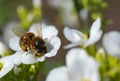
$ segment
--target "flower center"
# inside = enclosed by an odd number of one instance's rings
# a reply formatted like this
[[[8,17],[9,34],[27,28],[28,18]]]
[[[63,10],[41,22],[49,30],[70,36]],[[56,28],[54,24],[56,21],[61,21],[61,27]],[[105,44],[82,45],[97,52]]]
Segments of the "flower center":
[[[85,78],[87,79],[83,78],[85,79],[81,79],[80,81],[90,81],[92,80]]]
[[[88,36],[86,32],[85,34],[84,32],[83,37],[85,40],[88,40]]]
[[[87,33],[84,33],[82,36],[83,41],[82,42],[80,45],[80,48],[84,48],[84,43],[88,40],[88,36]]]
[[[4,65],[3,62],[0,62],[0,71],[1,71]]]

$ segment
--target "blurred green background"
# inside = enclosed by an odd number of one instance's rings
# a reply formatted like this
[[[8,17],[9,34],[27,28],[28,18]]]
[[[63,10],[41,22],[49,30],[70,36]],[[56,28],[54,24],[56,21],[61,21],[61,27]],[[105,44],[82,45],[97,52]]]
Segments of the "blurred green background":
[[[32,2],[32,0],[0,0],[0,31],[1,33],[2,29],[6,23],[12,20],[18,20],[17,7],[19,5],[25,5],[28,9],[31,8]]]
[[[2,29],[6,23],[10,21],[11,20],[18,20],[18,15],[16,9],[18,5],[24,5],[24,6],[28,8],[26,9],[30,9],[32,8],[31,4],[32,6],[32,0],[0,0],[0,31],[1,33]],[[105,0],[108,4],[108,8],[103,12],[105,19],[112,19],[113,21],[114,22],[110,25],[108,26],[110,27],[106,27],[107,31],[114,30],[120,30],[120,26],[119,28],[120,24],[119,22],[120,20],[120,15],[119,17],[120,12],[119,7],[120,9],[120,4],[119,6],[120,0]],[[43,0],[43,8],[46,10],[44,10],[45,12],[50,11],[52,11],[47,14],[49,16],[45,17],[47,18],[45,19],[52,20],[53,23],[56,23],[53,17],[51,16],[55,16],[53,15],[57,14],[55,10],[51,8],[47,5],[47,0]],[[50,10],[47,10],[48,9]]]

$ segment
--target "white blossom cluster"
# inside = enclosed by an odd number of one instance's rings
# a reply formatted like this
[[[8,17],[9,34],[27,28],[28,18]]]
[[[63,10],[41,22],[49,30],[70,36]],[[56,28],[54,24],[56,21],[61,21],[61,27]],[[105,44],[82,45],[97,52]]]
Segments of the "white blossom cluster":
[[[101,39],[103,31],[100,29],[101,25],[101,21],[100,18],[97,18],[93,23],[91,27],[89,37],[86,36],[86,34],[84,34],[81,32],[75,29],[70,29],[69,27],[65,27],[63,31],[64,33],[64,35],[68,41],[72,42],[71,43],[63,47],[66,49],[71,48],[73,48],[69,50],[66,56],[66,66],[57,67],[50,71],[47,77],[46,81],[101,81],[99,68],[101,63],[97,61],[94,57],[90,56],[85,49],[91,45],[93,45]],[[120,57],[120,32],[114,31],[110,32],[109,32],[104,35],[102,40],[103,46],[107,53],[108,54],[115,56]],[[100,53],[106,52],[104,50],[100,48],[98,51]],[[79,46],[81,46],[80,47],[78,48],[75,47]],[[81,47],[82,46],[82,48],[79,48]]]
[[[97,18],[93,23],[90,30],[89,37],[85,34],[75,29],[70,29],[72,28],[66,27],[64,28],[63,33],[65,37],[71,43],[63,47],[66,49],[71,48],[68,52],[66,56],[66,66],[57,67],[50,71],[46,79],[46,81],[100,81],[100,74],[99,69],[100,63],[96,61],[96,60],[94,57],[90,56],[86,49],[88,47],[91,45],[93,45],[99,41],[101,39],[103,32],[101,29],[101,22],[100,18]],[[61,41],[59,37],[58,36],[58,31],[54,25],[47,26],[43,24],[42,25],[42,37],[45,42],[46,46],[46,48],[49,50],[43,56],[37,57],[32,53],[27,51],[23,51],[19,43],[20,39],[21,38],[15,35],[12,35],[12,37],[10,37],[9,44],[10,48],[15,51],[15,53],[11,55],[2,57],[0,60],[0,78],[1,78],[7,74],[10,71],[17,66],[21,64],[33,64],[38,62],[42,62],[48,57],[52,57],[56,55],[61,45]],[[120,32],[116,31],[112,31],[105,34],[102,39],[102,43],[104,48],[107,53],[113,56],[120,58]],[[36,23],[31,26],[28,32],[31,32],[38,36],[37,27],[38,29],[39,23]],[[0,42],[0,52],[1,56],[5,52],[6,48],[2,42]],[[36,2],[35,4],[37,4]]]

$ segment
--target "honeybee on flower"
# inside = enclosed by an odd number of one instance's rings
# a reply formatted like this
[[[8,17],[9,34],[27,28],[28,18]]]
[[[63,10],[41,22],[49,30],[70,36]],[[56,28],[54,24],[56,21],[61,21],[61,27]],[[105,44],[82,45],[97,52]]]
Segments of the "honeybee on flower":
[[[10,42],[9,44],[10,48],[16,51],[16,53],[20,55],[21,57],[21,62],[26,64],[30,64],[35,63],[39,61],[44,61],[46,57],[51,57],[56,55],[59,48],[60,48],[61,42],[58,36],[56,35],[58,35],[58,31],[55,27],[51,25],[51,26],[40,25],[39,23],[35,23],[37,24],[33,24],[30,28],[28,32],[22,33],[22,36],[17,36],[19,35],[10,38]],[[20,33],[22,32],[17,32]],[[14,31],[16,31],[15,29]]]

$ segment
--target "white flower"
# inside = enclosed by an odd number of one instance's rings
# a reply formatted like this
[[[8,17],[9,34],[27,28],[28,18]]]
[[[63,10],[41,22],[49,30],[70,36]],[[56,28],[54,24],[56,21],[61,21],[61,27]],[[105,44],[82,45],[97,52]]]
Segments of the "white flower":
[[[60,8],[60,5],[63,0],[48,0],[48,4],[52,7],[56,8]]]
[[[0,59],[0,78],[4,76],[10,71],[11,71],[13,67],[19,65],[21,63],[20,60],[19,55],[17,54],[12,54],[14,55],[7,56]]]
[[[99,18],[97,18],[96,21],[95,20],[91,27],[90,31],[90,35],[88,41],[85,36],[82,32],[81,32],[77,30],[73,29],[71,29],[67,27],[64,28],[64,35],[67,39],[68,40],[72,43],[70,45],[69,43],[66,47],[65,45],[65,48],[69,48],[81,45],[85,45],[83,46],[86,47],[97,42],[101,37],[102,35],[102,30],[100,30],[101,23]]]
[[[41,5],[41,0],[32,0],[33,2],[33,6],[36,7],[40,7]]]
[[[102,42],[104,47],[108,54],[119,57],[120,59],[120,32],[114,31],[113,31],[106,33],[103,37],[103,38]]]
[[[0,41],[0,55],[4,55],[4,54],[7,49],[8,48],[4,45],[5,44]]]
[[[92,57],[88,56],[85,50],[78,48],[73,48],[75,49],[71,49],[68,53],[66,57],[66,62],[67,66],[64,66],[53,69],[48,75],[46,81],[100,81],[99,69],[99,65],[98,64]]]
[[[81,10],[79,13],[81,19],[85,22],[87,20],[88,16],[88,10],[84,8],[82,9]]]
[[[62,0],[60,6],[61,15],[60,13],[62,22],[65,26],[76,27],[80,26],[79,25],[79,24],[78,20],[79,22],[78,17],[75,11],[74,10],[74,5],[73,0]]]
[[[62,23],[67,26],[74,27],[75,27],[79,26],[78,17],[75,11],[74,10],[74,5],[73,0],[48,0],[48,4],[52,7],[56,9],[59,9]]]
[[[18,52],[16,53],[21,55],[20,59],[21,57],[21,62],[25,64],[30,64],[40,61],[44,61],[46,57],[51,57],[56,55],[59,48],[60,48],[61,42],[59,38],[58,36],[57,38],[58,32],[58,31],[55,27],[51,25],[52,26],[48,26],[42,25],[42,32],[41,30],[43,40],[45,41],[45,46],[46,44],[47,50],[48,52],[42,56],[38,57],[36,57],[33,53],[29,52],[22,51],[22,50],[19,44],[20,37],[15,36],[10,39],[10,43],[9,44],[11,49],[15,50],[16,51]],[[39,24],[33,24],[28,32],[32,32],[33,33],[37,36],[38,36],[40,35],[37,29],[41,27],[38,27],[41,25]]]

